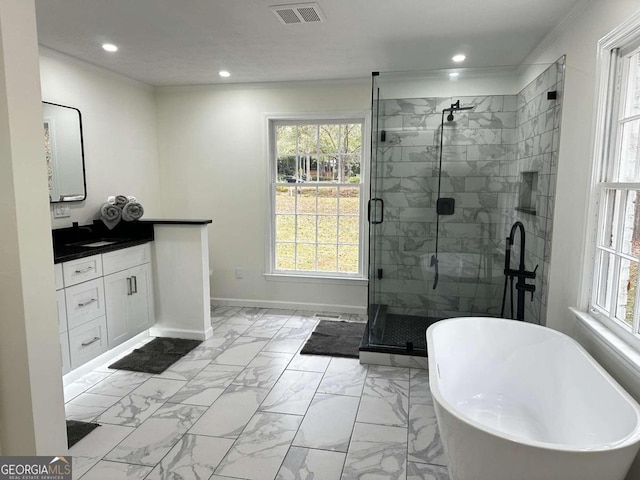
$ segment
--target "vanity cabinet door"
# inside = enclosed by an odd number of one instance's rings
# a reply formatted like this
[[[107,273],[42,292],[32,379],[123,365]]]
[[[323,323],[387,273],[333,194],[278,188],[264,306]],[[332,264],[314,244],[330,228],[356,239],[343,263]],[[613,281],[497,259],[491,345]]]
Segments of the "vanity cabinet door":
[[[108,275],[104,277],[107,317],[107,328],[109,348],[116,346],[131,338],[149,327],[150,284],[151,279],[149,263]]]

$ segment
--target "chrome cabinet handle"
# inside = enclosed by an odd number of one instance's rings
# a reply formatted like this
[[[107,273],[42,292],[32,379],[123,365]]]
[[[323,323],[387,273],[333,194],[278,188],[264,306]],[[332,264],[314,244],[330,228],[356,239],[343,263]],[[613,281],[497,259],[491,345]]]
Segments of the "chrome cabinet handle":
[[[79,308],[80,307],[84,307],[89,305],[93,303],[98,301],[99,300],[95,298],[91,298],[93,299],[87,301],[83,303],[78,303]]]
[[[100,340],[100,337],[94,337],[93,339],[87,342],[80,343],[82,347],[86,347]]]
[[[137,286],[137,276],[133,276],[132,278],[133,282],[133,293],[136,294],[138,293]]]
[[[92,270],[93,270],[94,267],[92,266],[90,266],[80,270],[75,270],[76,275],[77,274],[81,274],[86,273]]]
[[[127,287],[127,295],[129,296],[133,294],[132,283],[132,277],[126,277]]]

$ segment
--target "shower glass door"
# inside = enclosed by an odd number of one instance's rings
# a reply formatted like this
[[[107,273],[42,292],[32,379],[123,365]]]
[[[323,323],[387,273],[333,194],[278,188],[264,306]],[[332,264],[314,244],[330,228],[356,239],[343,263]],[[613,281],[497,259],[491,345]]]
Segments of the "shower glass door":
[[[514,222],[523,222],[526,233],[525,269],[532,271],[539,265],[535,279],[528,280],[536,289],[525,298],[525,321],[542,323],[547,280],[555,179],[557,170],[559,128],[565,63],[562,57],[557,63],[546,65],[401,73],[384,73],[372,78],[372,162],[371,169],[369,299],[369,344],[390,351],[426,353],[425,330],[431,323],[445,318],[465,316],[509,316],[511,305],[517,300],[517,290],[504,282],[506,238]],[[510,258],[517,258],[520,242],[517,238]],[[437,209],[439,198],[446,208]],[[519,268],[514,260],[510,268]]]

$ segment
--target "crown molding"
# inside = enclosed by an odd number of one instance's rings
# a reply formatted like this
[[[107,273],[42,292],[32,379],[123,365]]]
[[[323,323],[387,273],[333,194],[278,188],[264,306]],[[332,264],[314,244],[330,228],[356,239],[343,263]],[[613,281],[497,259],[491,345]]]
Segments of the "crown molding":
[[[80,67],[125,83],[150,91],[154,91],[154,86],[112,71],[105,68],[77,58],[42,45],[38,45],[39,54],[49,58],[76,65]]]
[[[523,64],[534,64],[539,57],[547,51],[549,47],[561,37],[581,14],[592,4],[594,0],[582,0],[581,2],[577,3],[552,31],[529,53],[523,62]]]

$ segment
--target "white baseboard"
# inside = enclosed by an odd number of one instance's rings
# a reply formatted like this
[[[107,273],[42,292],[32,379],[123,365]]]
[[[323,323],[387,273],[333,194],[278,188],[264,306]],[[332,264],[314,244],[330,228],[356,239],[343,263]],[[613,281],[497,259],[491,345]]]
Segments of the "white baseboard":
[[[84,364],[63,376],[63,385],[65,386],[79,379],[83,376],[100,367],[114,362],[137,347],[150,337],[150,332],[147,330],[137,335],[131,339],[113,348]]]
[[[261,300],[218,298],[217,298],[211,297],[211,306],[219,305],[226,306],[253,307],[277,309],[302,310],[341,313],[359,314],[363,315],[367,313],[367,306],[340,305],[313,303],[289,302]]]
[[[151,336],[158,337],[166,337],[187,339],[194,340],[206,340],[212,337],[213,333],[213,328],[210,326],[205,332],[193,330],[166,328],[153,326],[149,331]]]

